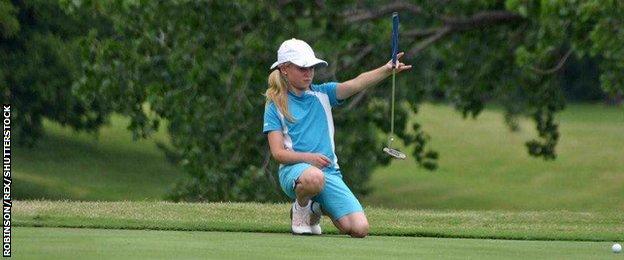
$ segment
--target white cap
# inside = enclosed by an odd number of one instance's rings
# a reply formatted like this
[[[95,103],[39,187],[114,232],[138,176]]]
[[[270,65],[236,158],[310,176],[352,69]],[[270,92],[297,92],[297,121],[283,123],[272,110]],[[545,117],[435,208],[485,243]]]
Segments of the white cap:
[[[327,67],[328,63],[326,61],[316,58],[314,52],[310,46],[304,41],[293,38],[292,39],[284,41],[281,45],[277,53],[277,61],[271,66],[271,70],[275,68],[279,65],[286,62],[290,62],[300,67],[312,67],[321,64]]]

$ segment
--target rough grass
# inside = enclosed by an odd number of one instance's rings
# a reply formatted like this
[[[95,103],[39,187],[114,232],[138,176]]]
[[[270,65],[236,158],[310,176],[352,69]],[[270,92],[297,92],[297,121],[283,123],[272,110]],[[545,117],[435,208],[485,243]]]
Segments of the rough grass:
[[[159,202],[80,202],[58,201],[15,201],[13,211],[13,222],[15,226],[28,227],[67,227],[117,229],[140,229],[202,231],[227,231],[288,233],[290,221],[288,215],[289,204],[228,203],[181,203]],[[452,238],[475,238],[541,240],[612,241],[624,241],[624,216],[620,211],[607,212],[533,211],[524,212],[502,211],[433,210],[397,210],[369,207],[365,209],[371,225],[370,235],[443,237]],[[338,233],[326,217],[323,221],[324,232],[330,234]]]

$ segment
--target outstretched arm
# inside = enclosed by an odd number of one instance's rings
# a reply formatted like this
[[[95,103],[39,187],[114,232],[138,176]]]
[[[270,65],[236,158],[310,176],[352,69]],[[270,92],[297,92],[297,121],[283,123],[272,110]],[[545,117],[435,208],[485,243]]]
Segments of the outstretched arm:
[[[376,69],[369,71],[365,72],[361,74],[355,78],[338,84],[337,89],[336,95],[339,100],[343,100],[348,98],[357,93],[369,87],[377,84],[387,77],[392,74],[392,61],[389,61],[388,63]],[[404,54],[403,51],[397,55],[397,72],[399,72],[410,69],[413,66],[409,65],[406,65],[398,61]]]

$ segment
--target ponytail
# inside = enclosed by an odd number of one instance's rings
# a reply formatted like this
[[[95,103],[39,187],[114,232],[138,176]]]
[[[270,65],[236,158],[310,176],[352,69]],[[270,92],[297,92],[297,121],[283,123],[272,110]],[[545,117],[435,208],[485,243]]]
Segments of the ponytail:
[[[273,102],[284,117],[290,122],[294,122],[294,119],[290,113],[288,109],[288,82],[282,76],[279,69],[274,69],[270,74],[268,78],[268,84],[269,86],[265,93],[267,105],[269,102]]]

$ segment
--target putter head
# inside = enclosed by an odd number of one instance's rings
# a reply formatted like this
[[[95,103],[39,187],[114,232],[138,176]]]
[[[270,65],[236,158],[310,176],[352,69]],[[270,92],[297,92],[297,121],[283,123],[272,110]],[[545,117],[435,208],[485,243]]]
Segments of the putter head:
[[[392,148],[386,147],[384,147],[383,150],[385,152],[391,156],[398,159],[405,159],[406,157],[406,155],[400,151]]]

